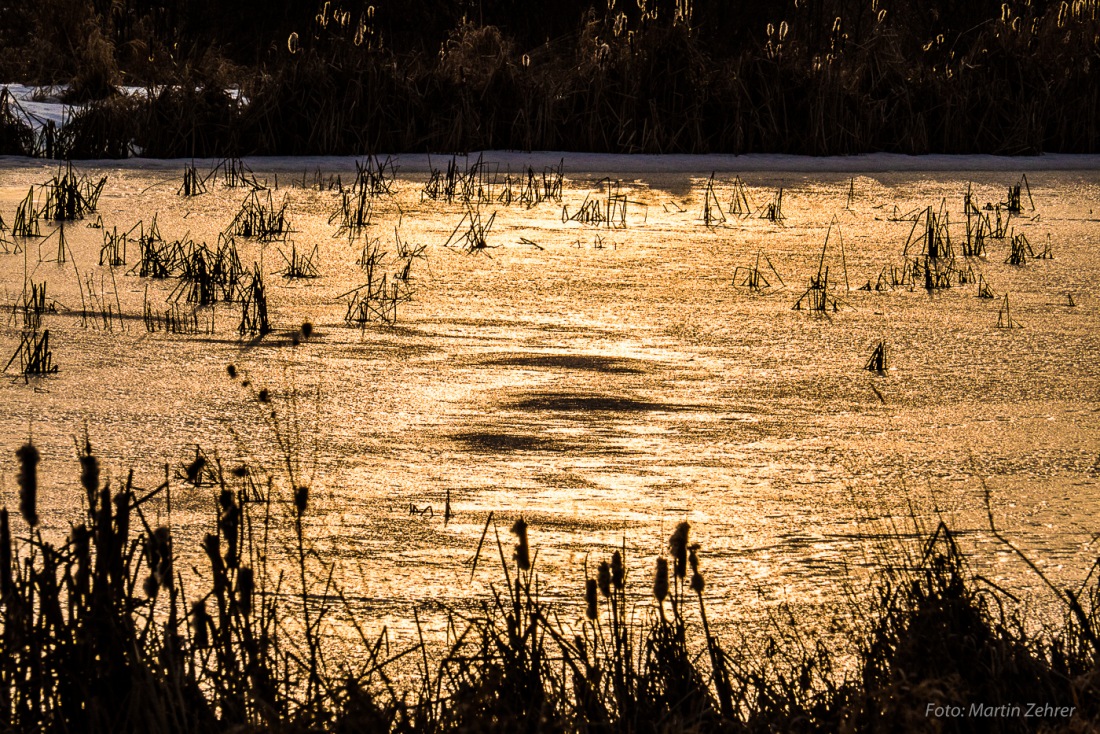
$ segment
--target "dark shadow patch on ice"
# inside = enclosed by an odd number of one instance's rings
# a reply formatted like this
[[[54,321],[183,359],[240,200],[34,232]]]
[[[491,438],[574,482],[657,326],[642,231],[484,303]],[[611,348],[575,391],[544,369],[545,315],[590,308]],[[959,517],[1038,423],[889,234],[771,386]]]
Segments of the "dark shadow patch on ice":
[[[517,451],[524,452],[561,452],[569,450],[573,447],[563,443],[541,436],[488,431],[470,431],[451,435],[451,439],[465,445],[469,450],[494,453]]]
[[[582,354],[524,354],[492,358],[485,361],[485,365],[513,367],[528,367],[588,371],[611,374],[640,374],[644,372],[643,363],[638,360]]]
[[[696,407],[636,399],[627,397],[582,393],[537,393],[515,403],[511,407],[522,410],[568,412],[668,412],[692,410]]]

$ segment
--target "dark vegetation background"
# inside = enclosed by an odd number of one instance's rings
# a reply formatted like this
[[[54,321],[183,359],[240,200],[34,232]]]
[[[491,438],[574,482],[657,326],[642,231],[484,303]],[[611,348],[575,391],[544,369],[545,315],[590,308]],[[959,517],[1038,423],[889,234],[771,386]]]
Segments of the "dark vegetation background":
[[[918,3],[889,0],[790,0],[766,3],[743,0],[561,0],[548,5],[517,0],[240,0],[231,4],[212,0],[0,0],[0,79],[40,83],[70,83],[71,101],[101,100],[85,113],[68,151],[74,157],[123,155],[135,148],[150,156],[250,154],[357,154],[376,151],[461,151],[484,148],[633,152],[854,154],[863,152],[1036,154],[1042,151],[1095,152],[1100,148],[1100,2],[1096,0],[934,0]],[[111,91],[120,85],[152,86],[153,95],[121,97]],[[240,87],[247,105],[225,92]]]

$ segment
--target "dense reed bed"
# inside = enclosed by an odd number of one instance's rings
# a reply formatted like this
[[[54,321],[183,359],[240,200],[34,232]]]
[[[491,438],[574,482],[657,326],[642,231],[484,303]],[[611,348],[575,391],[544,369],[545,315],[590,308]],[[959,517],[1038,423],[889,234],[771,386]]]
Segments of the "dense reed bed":
[[[106,732],[375,731],[733,732],[776,731],[1082,731],[1100,724],[1097,579],[1091,571],[1077,590],[1050,589],[1061,602],[1066,619],[1037,628],[1026,624],[1013,594],[970,572],[954,536],[943,524],[917,544],[897,540],[871,592],[854,599],[848,613],[856,631],[849,650],[807,636],[795,617],[776,622],[761,646],[719,639],[707,615],[706,550],[691,542],[688,523],[675,527],[666,554],[641,565],[623,549],[597,560],[577,583],[578,605],[558,609],[541,600],[532,530],[521,517],[511,525],[511,540],[503,540],[490,515],[473,564],[497,557],[499,583],[477,611],[451,614],[446,644],[391,651],[385,636],[367,637],[368,620],[352,617],[361,645],[338,660],[325,645],[330,620],[345,604],[327,562],[317,556],[303,527],[310,512],[310,488],[297,473],[289,437],[275,430],[288,461],[278,482],[244,466],[226,467],[205,453],[155,488],[140,488],[130,476],[112,486],[86,438],[75,456],[82,507],[66,539],[38,530],[38,451],[30,441],[17,450],[18,517],[0,509],[0,712],[5,730]],[[158,524],[181,486],[208,494],[213,518],[199,549],[181,549],[169,525]],[[251,386],[231,365],[229,373],[253,399],[271,406],[269,391]],[[398,674],[402,663],[420,672]]]
[[[6,28],[8,54],[0,54],[0,75],[43,82],[69,82],[72,99],[103,99],[74,113],[56,153],[59,157],[117,157],[136,151],[155,157],[524,149],[636,152],[853,154],[862,152],[1035,154],[1042,151],[1096,152],[1100,143],[1100,69],[1095,61],[1100,30],[1100,7],[1095,1],[907,4],[836,0],[768,6],[709,2],[569,3],[549,36],[542,13],[501,3],[480,3],[477,15],[427,4],[319,3],[315,13],[288,6],[280,16],[264,8],[248,29],[229,22],[204,32],[187,23],[187,9],[153,11],[136,0],[118,4],[118,12],[97,15],[91,3],[58,0],[26,11]],[[45,152],[46,144],[32,145],[0,103],[0,149]],[[110,93],[124,79],[150,85],[146,93],[133,97]],[[54,6],[72,6],[60,17]]]

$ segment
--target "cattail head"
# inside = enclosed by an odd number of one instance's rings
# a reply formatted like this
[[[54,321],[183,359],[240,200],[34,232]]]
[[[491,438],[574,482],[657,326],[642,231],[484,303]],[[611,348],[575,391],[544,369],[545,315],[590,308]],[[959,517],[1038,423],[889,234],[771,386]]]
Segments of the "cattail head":
[[[90,445],[86,443],[86,451],[79,456],[81,471],[80,481],[87,495],[90,514],[95,512],[95,503],[99,488],[100,470],[98,459],[90,453]]]
[[[116,534],[119,542],[123,547],[128,541],[128,537],[132,492],[128,489],[124,489],[117,494],[114,499],[115,509]]]
[[[91,566],[90,540],[91,535],[86,524],[82,523],[73,527],[69,536],[69,544],[73,558],[78,562],[78,570],[77,574],[79,579],[87,579]]]
[[[231,363],[227,365],[227,373],[230,379],[235,379],[238,373],[235,364]]]
[[[304,321],[301,327],[301,334],[304,339],[308,340],[312,336],[313,332],[313,324],[309,321]]]
[[[295,488],[294,503],[296,511],[299,516],[304,515],[308,507],[309,493],[309,487],[305,485],[301,485]]]
[[[617,590],[622,590],[625,582],[625,569],[620,551],[614,551],[611,558],[611,562],[610,566],[612,583]]]
[[[687,568],[687,558],[688,536],[690,527],[688,522],[684,521],[679,523],[676,528],[669,541],[670,553],[673,559],[674,565],[674,573],[677,578],[685,579]]]
[[[597,581],[593,579],[586,579],[586,615],[589,620],[596,620],[598,613]]]
[[[192,484],[197,485],[201,482],[202,474],[207,462],[205,458],[197,447],[195,458],[185,469],[185,476],[187,481]]]
[[[37,477],[37,466],[40,460],[40,453],[29,441],[16,451],[16,455],[20,463],[20,468],[17,479],[20,489],[20,513],[30,527],[36,527],[39,521],[36,508],[38,482]]]
[[[0,510],[0,597],[5,597],[13,588],[11,535],[9,521],[9,514],[7,508],[3,506]]]
[[[166,526],[159,526],[153,531],[147,548],[149,549],[150,571],[154,574],[159,585],[170,589],[173,584],[173,554],[170,529]]]
[[[218,536],[212,533],[207,533],[204,537],[202,544],[203,549],[213,563],[217,566],[221,566],[220,549],[220,544]]]
[[[656,561],[656,570],[653,589],[653,593],[658,602],[662,602],[667,598],[669,590],[669,572],[667,559],[663,557],[658,557]]]
[[[514,555],[518,568],[524,571],[530,570],[530,556],[527,531],[528,526],[525,520],[521,517],[514,522],[511,531],[517,538]]]
[[[597,580],[600,592],[606,597],[610,597],[611,593],[611,573],[610,566],[607,561],[602,561],[598,567]]]
[[[192,640],[195,649],[204,649],[209,647],[209,638],[208,631],[211,621],[206,609],[205,600],[199,600],[192,604],[191,618],[193,639]]]
[[[698,544],[692,544],[689,549],[689,562],[692,572],[690,587],[696,594],[701,594],[704,588],[705,584],[703,576],[699,571],[699,563],[697,553],[700,547]]]
[[[270,399],[270,391],[266,388],[261,388],[257,394],[257,398],[259,402],[264,403],[268,403]]]
[[[99,492],[99,500],[96,509],[95,527],[97,548],[102,553],[109,555],[113,541],[111,523],[111,501],[109,488],[106,487]]]
[[[236,502],[235,494],[230,489],[222,489],[219,498],[219,505],[220,509],[218,521],[218,527],[227,546],[226,558],[227,564],[230,568],[235,568],[237,564],[238,533],[240,522],[240,509]]]
[[[252,607],[252,597],[254,590],[254,575],[252,569],[248,567],[240,567],[237,573],[237,588],[238,604],[244,616],[250,616]]]

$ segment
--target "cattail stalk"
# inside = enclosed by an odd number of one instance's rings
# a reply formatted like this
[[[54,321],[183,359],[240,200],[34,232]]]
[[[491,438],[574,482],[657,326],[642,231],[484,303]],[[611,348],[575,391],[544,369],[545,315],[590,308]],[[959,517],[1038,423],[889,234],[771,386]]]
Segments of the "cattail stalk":
[[[0,598],[6,598],[13,589],[12,560],[12,554],[11,537],[9,521],[9,512],[5,506],[0,511]]]

